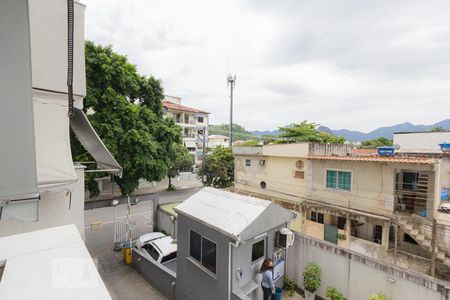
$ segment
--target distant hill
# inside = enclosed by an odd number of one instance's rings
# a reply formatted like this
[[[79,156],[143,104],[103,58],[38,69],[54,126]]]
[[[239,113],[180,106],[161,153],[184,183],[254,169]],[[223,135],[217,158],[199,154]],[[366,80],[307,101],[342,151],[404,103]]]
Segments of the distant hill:
[[[258,137],[254,135],[250,132],[246,131],[244,127],[237,124],[233,124],[233,141],[239,140],[243,140],[258,139]],[[226,136],[230,135],[229,134],[229,124],[222,124],[218,125],[209,125],[209,135],[218,134]]]
[[[409,122],[394,125],[385,127],[381,127],[367,133],[352,130],[344,129],[333,130],[328,127],[324,126],[319,126],[318,129],[323,132],[345,137],[349,141],[357,142],[374,139],[381,137],[392,139],[394,132],[425,131],[429,131],[435,127],[441,127],[446,130],[450,130],[450,119],[447,119],[431,125],[415,125]],[[258,136],[267,135],[278,135],[280,131],[276,130],[271,131],[267,130],[265,131],[251,131],[251,133]]]

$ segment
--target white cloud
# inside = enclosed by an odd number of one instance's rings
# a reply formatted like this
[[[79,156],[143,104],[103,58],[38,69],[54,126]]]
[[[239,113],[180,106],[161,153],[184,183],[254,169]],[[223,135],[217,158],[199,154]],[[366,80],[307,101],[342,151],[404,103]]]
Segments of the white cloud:
[[[448,118],[450,87],[450,1],[303,1],[291,0],[269,1],[209,1],[205,0],[175,1],[135,0],[131,1],[107,0],[84,0],[87,5],[86,18],[86,37],[98,43],[112,44],[115,50],[128,56],[142,74],[151,74],[162,79],[167,94],[182,96],[184,104],[210,111],[212,123],[228,122],[229,104],[226,77],[228,72],[237,74],[235,98],[235,120],[249,129],[272,129],[289,123],[307,119],[330,127],[363,130],[408,121],[415,123],[432,123]]]

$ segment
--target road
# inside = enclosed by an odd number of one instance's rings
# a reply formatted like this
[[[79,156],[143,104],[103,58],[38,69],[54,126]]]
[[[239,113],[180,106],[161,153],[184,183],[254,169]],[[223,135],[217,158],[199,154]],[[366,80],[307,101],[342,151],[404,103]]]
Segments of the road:
[[[167,300],[167,298],[155,289],[136,272],[132,267],[124,265],[122,261],[122,252],[113,252],[113,229],[114,207],[104,207],[100,208],[85,210],[85,243],[90,253],[97,265],[100,274],[113,300],[132,299]],[[200,189],[185,190],[166,192],[161,193],[159,198],[161,203],[167,203],[185,200]],[[145,212],[152,213],[152,201],[143,201],[154,196],[141,196],[141,202],[131,207],[131,215]],[[125,216],[127,212],[127,208],[126,204],[121,204],[116,207],[116,212],[118,216]]]

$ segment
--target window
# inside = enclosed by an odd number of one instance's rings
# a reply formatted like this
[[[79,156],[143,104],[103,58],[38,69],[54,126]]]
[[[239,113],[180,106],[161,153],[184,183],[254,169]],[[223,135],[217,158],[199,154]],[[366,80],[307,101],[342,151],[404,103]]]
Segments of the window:
[[[259,165],[261,166],[265,166],[265,162],[267,161],[264,160],[259,160]]]
[[[314,211],[311,211],[311,217],[310,219],[315,222],[319,223],[324,224],[324,215],[323,213],[319,213]]]
[[[209,271],[215,274],[216,272],[217,244],[210,240],[191,230],[190,231],[190,235],[189,252],[190,256],[196,260]]]
[[[403,190],[415,190],[416,188],[416,184],[418,180],[418,173],[408,172],[403,172],[403,184],[402,186]]]
[[[252,245],[252,263],[256,262],[257,261],[265,256],[265,240],[262,240]]]
[[[203,123],[204,121],[204,117],[198,117],[197,120],[199,123]]]
[[[177,114],[179,113],[175,114],[174,115],[176,123],[181,123],[181,114]]]
[[[184,123],[187,124],[189,123],[189,115],[185,114],[184,117]]]
[[[251,166],[251,160],[250,159],[246,159],[245,161],[245,165],[249,167]]]
[[[189,136],[189,129],[188,128],[184,128],[184,136],[187,137]]]
[[[198,130],[198,134],[201,135],[203,135],[204,131],[201,129],[202,130]]]
[[[157,261],[159,257],[159,254],[157,250],[150,244],[147,244],[143,246],[143,247],[155,261]]]
[[[164,263],[174,259],[177,257],[177,252],[172,252],[174,253],[171,253],[162,258],[161,263]]]
[[[329,188],[338,190],[351,191],[351,172],[346,171],[328,170],[327,169],[326,178],[326,187]]]

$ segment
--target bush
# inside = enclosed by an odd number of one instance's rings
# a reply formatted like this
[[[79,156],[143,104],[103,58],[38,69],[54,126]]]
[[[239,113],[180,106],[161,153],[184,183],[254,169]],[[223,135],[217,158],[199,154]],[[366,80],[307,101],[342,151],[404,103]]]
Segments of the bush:
[[[306,265],[305,270],[303,273],[303,285],[306,290],[312,293],[313,293],[320,287],[321,281],[321,271],[320,266],[313,262],[311,262]]]
[[[346,300],[346,298],[334,287],[329,286],[326,291],[326,297],[330,298],[330,300]]]
[[[284,276],[284,288],[287,292],[289,296],[293,296],[294,295],[296,286],[295,283],[286,276]]]
[[[387,296],[384,293],[380,292],[376,294],[372,294],[369,296],[369,300],[388,300]]]

